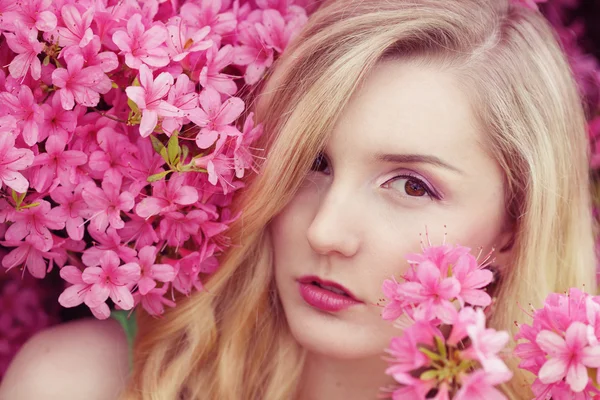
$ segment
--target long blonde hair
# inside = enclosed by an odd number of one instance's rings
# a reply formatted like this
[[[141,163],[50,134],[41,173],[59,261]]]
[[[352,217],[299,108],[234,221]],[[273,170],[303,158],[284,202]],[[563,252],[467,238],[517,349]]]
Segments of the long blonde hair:
[[[221,259],[221,268],[205,282],[206,290],[183,299],[161,319],[138,315],[139,333],[134,348],[134,367],[124,399],[262,399],[273,400],[294,398],[305,355],[290,336],[272,280],[272,258],[268,230],[269,222],[291,199],[350,96],[377,62],[385,58],[436,60],[459,74],[469,95],[490,150],[504,171],[508,212],[514,220],[513,261],[503,274],[491,326],[514,331],[514,320],[528,321],[519,305],[540,304],[548,293],[586,284],[589,292],[595,292],[595,265],[588,174],[588,149],[582,105],[567,63],[547,22],[538,12],[510,4],[507,0],[338,0],[325,2],[311,17],[307,25],[274,66],[253,108],[265,129],[262,145],[267,154],[259,175],[252,177],[236,205],[244,214],[229,230],[233,245]],[[528,398],[528,377],[515,368],[515,377],[503,390],[513,398]]]

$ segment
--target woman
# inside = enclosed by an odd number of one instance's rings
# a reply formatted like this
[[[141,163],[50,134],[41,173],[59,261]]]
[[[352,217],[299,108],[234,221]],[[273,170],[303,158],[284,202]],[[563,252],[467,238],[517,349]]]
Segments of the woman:
[[[594,254],[587,164],[588,156],[584,114],[572,76],[548,24],[539,13],[504,0],[336,0],[324,2],[275,67],[256,100],[256,119],[264,124],[266,160],[237,205],[244,215],[230,228],[234,244],[222,260],[220,269],[206,281],[206,291],[183,300],[160,321],[140,314],[132,370],[122,399],[376,399],[380,388],[394,383],[384,373],[383,350],[398,330],[380,318],[381,283],[388,277],[401,275],[407,266],[403,255],[420,250],[420,234],[426,227],[433,242],[447,241],[486,251],[496,248],[494,297],[498,297],[489,324],[498,329],[512,330],[514,321],[528,319],[519,304],[539,304],[547,293],[585,284],[588,291],[595,291]],[[36,338],[16,361],[11,376],[34,367],[36,348],[50,348],[64,360],[90,345],[105,346],[117,335],[112,327],[83,330],[80,324],[77,336],[69,326]],[[110,379],[112,393],[124,380],[124,351],[110,350],[119,353],[117,369],[107,361],[87,375],[90,385]],[[527,379],[511,361],[515,376],[503,389],[512,399],[530,398]],[[36,374],[54,382],[66,379],[64,373],[46,368]],[[66,337],[73,339],[58,351],[54,345]],[[87,374],[74,364],[68,373]],[[100,334],[104,328],[113,336]]]

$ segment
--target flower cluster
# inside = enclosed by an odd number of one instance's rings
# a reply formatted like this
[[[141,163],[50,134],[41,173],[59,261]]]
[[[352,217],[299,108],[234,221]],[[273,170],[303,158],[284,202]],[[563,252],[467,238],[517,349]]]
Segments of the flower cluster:
[[[495,386],[509,380],[513,375],[499,355],[509,340],[509,333],[486,327],[484,308],[491,304],[492,298],[483,289],[493,281],[493,275],[485,261],[480,264],[467,247],[446,245],[436,246],[429,245],[421,254],[411,254],[407,256],[410,266],[400,283],[393,279],[384,281],[383,291],[387,301],[382,315],[385,320],[396,320],[403,331],[401,336],[393,338],[387,352],[391,355],[390,366],[385,372],[402,385],[391,393],[393,399],[413,398],[418,399],[433,398],[439,400],[448,399],[505,398]]]
[[[235,191],[242,187],[245,171],[254,168],[252,146],[262,132],[240,96],[260,80],[266,70],[305,24],[309,7],[301,0],[199,0],[184,2],[165,0],[64,0],[25,0],[17,2],[0,1],[0,66],[0,127],[0,243],[7,251],[0,262],[5,269],[21,268],[36,278],[43,278],[56,266],[67,286],[58,299],[64,308],[85,304],[98,319],[109,317],[109,298],[116,307],[127,311],[139,305],[152,315],[160,316],[166,306],[174,306],[174,290],[183,294],[202,288],[201,277],[219,267],[215,257],[228,246],[227,227],[237,216],[228,209]]]
[[[535,374],[537,378],[531,388],[538,399],[594,399],[600,396],[600,324],[600,296],[592,296],[573,288],[566,294],[552,294],[548,296],[542,308],[533,311],[531,325],[521,324],[515,339],[521,341],[516,347],[514,353],[522,360],[519,367]]]

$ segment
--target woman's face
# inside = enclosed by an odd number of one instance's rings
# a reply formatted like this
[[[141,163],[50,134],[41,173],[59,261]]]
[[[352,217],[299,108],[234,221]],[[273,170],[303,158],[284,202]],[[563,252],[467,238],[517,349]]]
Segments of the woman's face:
[[[310,352],[337,358],[355,359],[380,355],[399,331],[381,317],[382,284],[385,279],[401,276],[408,266],[404,255],[420,251],[421,234],[427,228],[432,244],[441,244],[446,231],[448,244],[456,243],[472,248],[476,256],[480,246],[486,254],[492,247],[501,248],[510,238],[511,232],[505,230],[505,211],[502,172],[483,146],[484,133],[478,129],[470,104],[460,88],[461,84],[451,73],[420,65],[393,60],[381,62],[351,99],[336,125],[321,157],[316,160],[304,183],[293,199],[271,223],[276,285],[291,332],[298,342]],[[333,292],[326,287],[335,282],[353,294],[354,299]]]

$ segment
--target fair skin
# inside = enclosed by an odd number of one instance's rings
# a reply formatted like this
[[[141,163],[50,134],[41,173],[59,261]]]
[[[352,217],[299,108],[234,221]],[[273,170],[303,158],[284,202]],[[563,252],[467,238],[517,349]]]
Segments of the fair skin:
[[[293,199],[270,225],[274,249],[275,277],[279,295],[291,332],[299,344],[307,350],[307,362],[300,385],[300,400],[342,399],[376,399],[380,387],[393,382],[384,373],[386,364],[382,359],[382,351],[400,331],[381,318],[381,308],[375,304],[382,298],[381,284],[386,279],[400,276],[407,266],[404,255],[420,251],[420,234],[427,227],[433,244],[441,244],[446,231],[448,243],[458,243],[476,250],[482,247],[485,253],[493,247],[500,248],[510,240],[511,232],[507,230],[502,173],[494,159],[484,150],[484,135],[477,127],[471,106],[461,90],[459,81],[449,72],[416,63],[386,61],[379,64],[352,98],[334,128],[321,159]],[[297,279],[307,274],[341,284],[363,302],[342,311],[328,312],[311,306],[301,296]],[[399,160],[397,156],[418,155],[441,161],[432,163],[421,160]],[[501,265],[504,254],[496,253],[497,262]],[[380,154],[393,154],[386,160],[378,159]]]
[[[323,162],[309,174],[303,187],[270,226],[274,249],[276,284],[292,334],[308,354],[300,385],[299,400],[376,399],[380,387],[392,382],[384,373],[386,365],[381,352],[399,331],[380,317],[381,308],[375,304],[382,298],[381,285],[384,279],[400,275],[406,269],[405,254],[420,251],[419,234],[427,227],[433,244],[440,244],[446,231],[448,243],[458,243],[476,249],[502,248],[509,240],[512,233],[505,228],[502,172],[482,146],[483,134],[477,129],[470,106],[453,74],[428,67],[396,61],[387,61],[379,64],[352,99],[340,118],[326,146]],[[117,322],[93,320],[62,325],[41,333],[28,343],[15,359],[0,387],[0,400],[58,399],[114,399],[125,384],[128,372],[127,342]],[[296,279],[306,274],[341,283],[364,303],[339,312],[327,313],[311,307],[300,297]],[[434,156],[451,168],[420,162],[374,160],[377,154],[413,154]],[[417,178],[428,184],[442,199],[430,198]],[[496,253],[498,266],[504,265],[506,254]],[[409,173],[413,178],[399,177]]]

